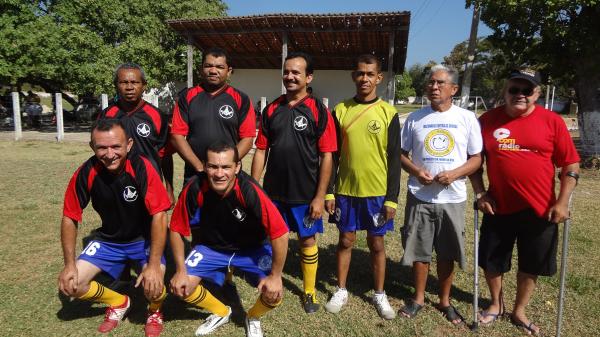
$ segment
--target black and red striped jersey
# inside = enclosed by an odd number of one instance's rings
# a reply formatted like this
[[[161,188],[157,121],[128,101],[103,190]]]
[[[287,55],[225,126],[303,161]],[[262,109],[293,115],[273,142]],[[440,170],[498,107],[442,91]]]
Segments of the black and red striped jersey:
[[[134,140],[134,144],[132,149],[133,153],[138,153],[150,160],[159,173],[161,172],[160,165],[160,160],[164,153],[168,138],[168,119],[166,115],[156,107],[144,101],[144,103],[137,109],[129,113],[122,110],[115,104],[108,107],[100,114],[98,118],[113,118],[120,119],[124,125],[128,136]]]
[[[201,160],[205,160],[207,147],[217,141],[222,141],[234,146],[243,138],[255,137],[255,112],[251,101],[246,94],[230,86],[226,85],[214,93],[207,92],[201,85],[185,89],[181,91],[173,111],[173,121],[171,133],[186,136],[187,140],[195,154]],[[184,177],[189,178],[195,173],[194,169],[186,163]]]
[[[192,246],[199,244],[205,245],[214,249],[235,251],[243,249],[255,248],[263,244],[266,238],[275,239],[288,232],[287,226],[276,207],[254,179],[241,170],[236,179],[233,189],[226,196],[221,196],[210,189],[206,173],[202,172],[195,175],[191,178],[182,191],[173,212],[170,224],[170,230],[186,236],[192,235]]]
[[[257,149],[269,149],[267,167],[263,184],[264,188],[272,199],[289,203],[309,203],[314,197],[317,189],[319,170],[319,157],[321,153],[335,152],[337,148],[335,125],[330,112],[320,101],[311,96],[307,96],[293,106],[287,105],[286,96],[282,95],[266,107],[263,112],[256,144]]]
[[[166,191],[157,172],[148,159],[137,155],[130,155],[126,161],[124,169],[120,174],[111,174],[98,159],[94,156],[87,160],[73,175],[66,190],[63,211],[63,215],[81,223],[83,210],[91,200],[93,207],[101,218],[101,226],[96,232],[96,237],[100,240],[120,243],[136,241],[142,238],[149,239],[152,216],[157,213],[168,210],[171,205]]]

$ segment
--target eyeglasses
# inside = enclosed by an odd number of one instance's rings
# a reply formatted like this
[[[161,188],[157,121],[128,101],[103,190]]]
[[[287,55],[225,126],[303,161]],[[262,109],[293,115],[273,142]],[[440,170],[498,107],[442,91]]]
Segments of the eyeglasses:
[[[516,95],[521,94],[525,96],[530,96],[533,94],[534,90],[534,88],[532,87],[528,87],[522,88],[513,86],[513,87],[508,88],[508,93],[512,95]]]
[[[449,84],[448,82],[441,80],[431,80],[426,84],[431,87],[433,87],[437,82],[438,87],[442,87]]]

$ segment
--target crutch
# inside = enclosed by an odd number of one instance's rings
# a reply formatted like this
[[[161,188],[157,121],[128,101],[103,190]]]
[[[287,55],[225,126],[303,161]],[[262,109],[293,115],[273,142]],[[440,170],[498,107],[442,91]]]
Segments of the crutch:
[[[556,326],[556,337],[560,337],[561,332],[562,320],[564,297],[564,293],[566,274],[568,247],[569,230],[571,222],[570,215],[568,217],[564,222],[563,231],[562,251],[561,258],[560,287],[558,301],[557,321]],[[569,214],[571,208],[572,198],[572,194],[570,195],[568,204],[569,210]]]
[[[473,323],[471,327],[472,332],[478,330],[478,269],[479,271],[478,262],[478,230],[479,216],[478,211],[477,200],[473,201],[474,219],[474,274],[474,281],[473,285],[474,289],[473,294]]]

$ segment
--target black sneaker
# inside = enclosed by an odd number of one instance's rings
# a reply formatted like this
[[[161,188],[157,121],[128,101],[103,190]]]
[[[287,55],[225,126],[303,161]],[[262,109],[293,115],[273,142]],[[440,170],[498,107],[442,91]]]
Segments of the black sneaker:
[[[318,303],[314,294],[313,294],[307,293],[309,294],[304,294],[303,301],[303,307],[306,313],[313,313],[317,312],[320,308],[320,304]]]

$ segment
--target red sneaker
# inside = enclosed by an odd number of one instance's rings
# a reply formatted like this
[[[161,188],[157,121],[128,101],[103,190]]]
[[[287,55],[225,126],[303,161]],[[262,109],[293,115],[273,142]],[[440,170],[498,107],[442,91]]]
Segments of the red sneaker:
[[[148,315],[144,330],[145,330],[145,337],[158,337],[163,329],[163,316],[161,312],[157,310],[153,312],[149,312]]]
[[[120,306],[114,307],[109,307],[106,309],[105,318],[98,328],[98,331],[102,333],[106,333],[114,329],[124,317],[128,311],[130,307],[130,299],[127,295],[125,303]]]

